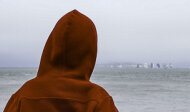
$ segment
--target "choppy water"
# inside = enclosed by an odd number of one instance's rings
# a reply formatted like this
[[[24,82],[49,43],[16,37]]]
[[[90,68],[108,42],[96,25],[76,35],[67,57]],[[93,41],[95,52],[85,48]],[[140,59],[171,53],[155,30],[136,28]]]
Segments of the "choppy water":
[[[112,95],[116,105],[120,112],[190,112],[190,69],[135,69],[113,68],[96,68],[92,76],[91,81],[97,83],[103,87]],[[26,81],[36,76],[37,69],[33,68],[0,68],[0,112],[2,112],[4,107],[12,93],[13,93]]]

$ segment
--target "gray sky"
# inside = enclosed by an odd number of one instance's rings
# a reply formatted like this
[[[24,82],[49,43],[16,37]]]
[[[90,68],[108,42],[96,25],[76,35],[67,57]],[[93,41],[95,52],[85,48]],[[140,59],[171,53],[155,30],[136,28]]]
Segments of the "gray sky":
[[[7,0],[0,0],[0,66],[38,66],[43,48],[48,37],[51,31],[58,20],[61,17],[66,13],[74,9],[76,9],[91,18],[95,23],[98,33],[98,56],[97,63],[118,62],[151,62],[170,63],[185,65],[190,64],[190,21],[190,0],[79,0]]]

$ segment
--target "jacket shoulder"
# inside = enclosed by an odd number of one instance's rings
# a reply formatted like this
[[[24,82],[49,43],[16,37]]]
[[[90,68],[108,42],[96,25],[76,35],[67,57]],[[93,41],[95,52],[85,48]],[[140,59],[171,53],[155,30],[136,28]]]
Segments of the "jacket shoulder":
[[[110,97],[109,93],[102,87],[94,83],[92,83],[93,87],[93,92],[95,97],[96,95],[96,99],[99,99],[99,101],[103,100],[108,97]]]

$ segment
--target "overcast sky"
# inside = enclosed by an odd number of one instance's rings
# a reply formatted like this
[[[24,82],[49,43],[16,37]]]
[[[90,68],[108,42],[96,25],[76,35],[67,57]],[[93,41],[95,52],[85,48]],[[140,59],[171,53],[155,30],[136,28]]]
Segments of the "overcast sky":
[[[60,18],[66,13],[74,9],[76,9],[91,18],[95,24],[98,32],[98,56],[97,63],[120,62],[136,62],[140,63],[149,62],[171,63],[185,65],[190,64],[190,1],[188,0],[0,0],[0,66],[38,66],[43,48],[48,37],[54,26],[58,20]]]

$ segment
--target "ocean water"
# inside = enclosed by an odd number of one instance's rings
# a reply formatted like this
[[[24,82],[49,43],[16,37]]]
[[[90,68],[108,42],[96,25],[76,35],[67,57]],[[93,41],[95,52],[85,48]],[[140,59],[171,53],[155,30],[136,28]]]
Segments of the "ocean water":
[[[110,68],[96,67],[91,78],[91,81],[105,88],[113,98],[117,107],[120,112],[190,112],[190,69],[151,69],[119,68]],[[2,112],[6,104],[12,93],[19,89],[23,83],[32,78],[36,76],[37,68],[0,68],[0,112]]]

